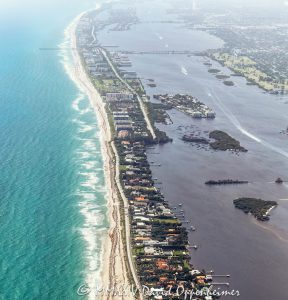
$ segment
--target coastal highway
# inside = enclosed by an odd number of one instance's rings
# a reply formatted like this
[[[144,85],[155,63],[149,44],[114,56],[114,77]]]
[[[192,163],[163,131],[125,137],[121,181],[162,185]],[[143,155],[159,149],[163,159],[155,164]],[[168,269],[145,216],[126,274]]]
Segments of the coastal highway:
[[[134,261],[132,252],[131,239],[131,230],[129,214],[129,204],[128,200],[123,191],[120,179],[120,171],[119,169],[120,161],[117,150],[115,146],[114,142],[111,142],[112,151],[113,151],[116,159],[115,166],[116,164],[115,175],[115,180],[123,202],[124,210],[125,228],[126,244],[126,248],[128,261],[133,279],[135,284],[139,291],[139,299],[142,300],[144,299],[141,286],[139,279],[137,275],[137,270]],[[156,139],[156,135],[153,127],[148,116],[144,106],[141,98],[137,92],[121,77],[115,68],[104,49],[100,48],[101,53],[103,55],[113,71],[115,75],[131,92],[131,93],[136,94],[138,100],[144,117],[147,125],[147,128],[150,132],[153,138]]]
[[[111,143],[111,147],[116,159],[115,166],[116,166],[115,173],[115,181],[116,183],[122,199],[123,200],[124,212],[125,224],[126,246],[127,256],[130,268],[134,282],[139,291],[139,296],[140,300],[144,299],[140,282],[138,277],[137,274],[136,266],[135,266],[132,252],[131,239],[130,233],[131,233],[130,223],[129,212],[129,203],[127,198],[123,191],[120,179],[120,169],[119,171],[120,162],[117,150],[113,141]]]
[[[148,131],[150,131],[151,135],[152,135],[153,139],[156,139],[156,135],[153,127],[148,116],[145,108],[142,101],[143,101],[138,93],[121,77],[111,61],[106,52],[103,48],[99,48],[102,54],[105,58],[115,75],[129,90],[132,93],[136,95],[141,109],[146,122]]]

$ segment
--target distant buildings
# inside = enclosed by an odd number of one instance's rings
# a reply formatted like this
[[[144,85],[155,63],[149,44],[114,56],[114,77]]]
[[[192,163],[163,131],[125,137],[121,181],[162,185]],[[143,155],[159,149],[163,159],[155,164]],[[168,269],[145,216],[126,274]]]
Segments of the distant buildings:
[[[216,117],[216,113],[210,108],[208,106],[201,102],[196,98],[190,95],[181,94],[171,95],[166,94],[164,95],[154,95],[153,97],[163,103],[170,105],[175,108],[189,115],[194,118],[204,118],[213,119]]]
[[[122,71],[120,72],[124,79],[137,79],[137,73],[132,71]]]
[[[89,41],[86,36],[90,22],[89,19],[80,24],[84,33],[77,39],[86,71],[90,73],[92,81],[105,100],[105,106],[110,124],[119,161],[119,174],[122,190],[129,204],[128,212],[131,223],[131,243],[134,262],[141,283],[155,291],[176,290],[178,286],[189,289],[198,290],[211,285],[211,279],[207,279],[205,272],[200,272],[192,275],[193,267],[190,262],[188,232],[171,208],[155,184],[147,157],[147,146],[155,143],[148,129],[144,114],[136,97],[117,77],[108,63],[99,50],[89,46],[95,41],[95,37]],[[184,105],[187,101],[193,103],[192,108],[208,109],[191,96],[179,95],[168,99],[176,105]],[[142,86],[141,81],[137,79],[136,72],[121,71],[121,78],[128,79],[135,90],[141,90]],[[129,64],[129,60],[119,54],[115,54],[112,58],[114,65]],[[148,299],[161,299],[153,296]],[[143,97],[144,102],[147,98]]]
[[[110,102],[125,101],[132,101],[133,99],[133,94],[131,93],[106,93],[106,102]]]

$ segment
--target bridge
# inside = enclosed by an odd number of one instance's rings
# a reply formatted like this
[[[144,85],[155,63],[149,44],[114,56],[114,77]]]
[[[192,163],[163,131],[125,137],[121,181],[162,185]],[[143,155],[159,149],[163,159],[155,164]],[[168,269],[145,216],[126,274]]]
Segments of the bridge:
[[[119,51],[119,53],[128,55],[131,54],[136,54],[145,55],[149,54],[164,55],[200,55],[200,53],[198,52],[187,50],[166,50],[164,51]]]

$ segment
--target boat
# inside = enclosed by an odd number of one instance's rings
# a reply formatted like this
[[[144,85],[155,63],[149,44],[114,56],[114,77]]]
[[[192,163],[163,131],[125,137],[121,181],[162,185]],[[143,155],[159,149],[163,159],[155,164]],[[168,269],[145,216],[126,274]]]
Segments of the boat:
[[[193,226],[191,226],[190,229],[192,231],[196,231],[196,228]]]
[[[276,179],[275,183],[280,184],[284,183],[283,182],[283,181],[280,177]]]

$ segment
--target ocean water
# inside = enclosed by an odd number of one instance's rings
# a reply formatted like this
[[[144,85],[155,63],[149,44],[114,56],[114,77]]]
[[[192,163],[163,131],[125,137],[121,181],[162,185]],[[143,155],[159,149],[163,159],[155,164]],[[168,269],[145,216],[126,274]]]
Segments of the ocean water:
[[[64,65],[69,63],[69,49],[63,48],[65,40],[64,30],[74,18],[83,11],[95,7],[96,1],[57,0],[37,1],[30,0],[24,1],[13,0],[8,3],[0,2],[0,162],[1,166],[0,181],[0,288],[0,299],[78,299],[77,290],[79,285],[90,280],[99,280],[101,246],[107,230],[108,222],[106,216],[106,191],[97,120],[87,98],[69,78]],[[59,50],[42,51],[38,48],[56,48],[60,46]]]

